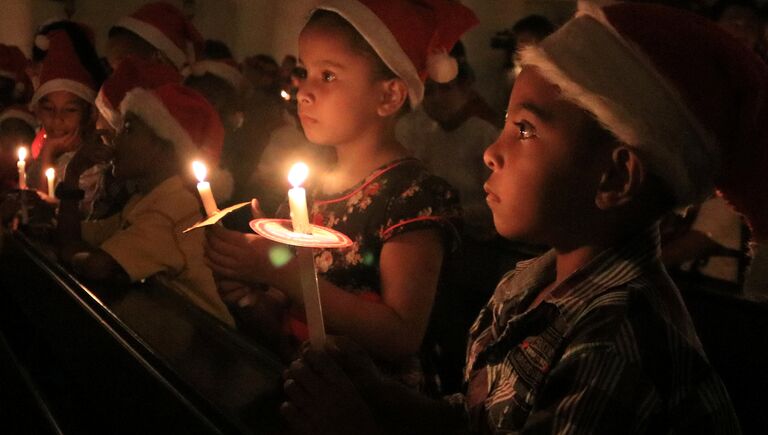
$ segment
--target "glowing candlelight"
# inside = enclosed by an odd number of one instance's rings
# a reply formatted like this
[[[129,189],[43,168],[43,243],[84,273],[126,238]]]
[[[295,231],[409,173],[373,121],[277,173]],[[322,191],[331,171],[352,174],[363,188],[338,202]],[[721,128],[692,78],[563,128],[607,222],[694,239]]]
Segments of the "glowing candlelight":
[[[290,183],[293,187],[288,191],[289,207],[294,232],[306,234],[311,234],[311,229],[309,221],[305,189],[301,187],[308,176],[309,172],[308,166],[302,162],[293,165],[289,172],[288,179]]]
[[[287,91],[283,90],[281,90],[280,94],[283,100],[288,101],[290,100],[290,95]]]
[[[25,160],[28,153],[27,148],[22,146],[18,148],[18,161],[17,165],[19,177],[19,189],[23,190],[27,189],[26,172],[26,164]]]
[[[49,168],[45,171],[45,175],[47,179],[48,191],[48,195],[52,197],[53,195],[54,197],[55,187],[54,183],[55,179],[55,171],[53,167]]]
[[[205,180],[207,173],[207,168],[201,161],[194,161],[192,164],[193,171],[198,181],[197,188],[206,213],[209,217],[218,212],[217,206],[211,190],[210,183]]]

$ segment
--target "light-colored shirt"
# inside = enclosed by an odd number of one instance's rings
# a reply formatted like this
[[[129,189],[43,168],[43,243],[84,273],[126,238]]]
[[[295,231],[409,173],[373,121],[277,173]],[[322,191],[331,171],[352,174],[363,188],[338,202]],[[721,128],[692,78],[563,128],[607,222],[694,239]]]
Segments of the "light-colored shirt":
[[[145,195],[134,194],[120,214],[119,229],[101,244],[101,248],[119,263],[133,282],[155,275],[169,282],[198,306],[228,324],[235,325],[232,317],[218,294],[212,273],[204,262],[203,231],[193,231],[185,234],[181,232],[202,219],[199,202],[192,192],[186,189],[181,178],[174,176],[166,180]]]

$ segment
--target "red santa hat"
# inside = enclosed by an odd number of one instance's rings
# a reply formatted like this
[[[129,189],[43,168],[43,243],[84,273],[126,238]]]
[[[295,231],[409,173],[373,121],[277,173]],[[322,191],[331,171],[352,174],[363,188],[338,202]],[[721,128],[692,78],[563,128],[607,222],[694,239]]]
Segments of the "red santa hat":
[[[222,201],[229,199],[234,187],[232,175],[218,167],[223,145],[225,131],[217,112],[204,96],[188,87],[175,83],[168,83],[153,89],[136,88],[128,92],[120,105],[120,110],[123,115],[130,112],[142,119],[154,132],[159,137],[172,143],[180,159],[186,159],[190,162],[200,159],[209,164],[211,186],[216,199]]]
[[[25,106],[19,105],[14,105],[4,108],[0,113],[0,123],[8,119],[17,119],[22,121],[29,125],[32,129],[36,129],[38,125],[37,119]]]
[[[164,54],[179,70],[195,61],[197,54],[201,52],[204,40],[192,23],[184,16],[183,12],[174,6],[163,2],[152,2],[144,5],[131,15],[121,18],[114,26],[129,30],[145,40]]]
[[[26,72],[26,68],[29,61],[17,46],[11,46],[0,43],[0,77],[11,79],[14,83],[14,98],[18,100],[24,100],[29,98],[32,93],[32,84]]]
[[[146,88],[155,88],[167,83],[180,83],[182,79],[181,75],[176,69],[169,65],[133,57],[127,57],[103,84],[99,91],[95,100],[95,104],[102,115],[114,129],[119,129],[123,122],[122,116],[119,110],[121,103],[127,92],[137,87]]]
[[[522,64],[537,67],[541,74],[561,89],[563,96],[589,111],[623,143],[636,148],[651,172],[661,177],[672,190],[679,205],[683,206],[704,200],[717,188],[736,210],[744,215],[751,225],[754,237],[759,240],[768,238],[768,130],[768,67],[752,52],[708,20],[685,11],[652,4],[622,3],[601,7],[582,2],[577,15],[539,45],[527,48],[521,54]]]
[[[457,61],[448,54],[454,45],[465,32],[477,24],[478,20],[472,11],[454,0],[324,0],[315,8],[337,13],[351,24],[365,39],[389,68],[408,85],[410,105],[415,108],[422,100],[424,92],[424,81],[427,77],[444,84],[454,79],[458,72]]]
[[[245,85],[245,80],[240,68],[235,59],[207,59],[196,62],[192,64],[188,71],[188,75],[198,77],[209,74],[225,81],[233,87],[238,92],[242,90]]]
[[[50,47],[48,53],[43,61],[40,76],[40,84],[33,96],[30,104],[33,108],[41,98],[50,93],[58,91],[67,91],[92,104],[96,94],[97,86],[95,80],[88,71],[80,62],[72,42],[66,32],[60,30],[52,32],[48,36]]]

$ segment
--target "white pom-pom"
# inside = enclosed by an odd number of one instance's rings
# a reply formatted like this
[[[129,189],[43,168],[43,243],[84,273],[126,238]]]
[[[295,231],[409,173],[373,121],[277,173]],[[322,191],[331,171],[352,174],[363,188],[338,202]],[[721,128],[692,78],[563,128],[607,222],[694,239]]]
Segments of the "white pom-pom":
[[[458,64],[455,58],[451,57],[447,52],[439,52],[428,56],[427,63],[427,69],[429,77],[434,81],[438,83],[446,83],[455,79],[458,74]]]
[[[47,51],[48,50],[50,45],[50,41],[48,37],[47,36],[42,34],[38,34],[35,38],[35,46],[39,49],[43,51]]]

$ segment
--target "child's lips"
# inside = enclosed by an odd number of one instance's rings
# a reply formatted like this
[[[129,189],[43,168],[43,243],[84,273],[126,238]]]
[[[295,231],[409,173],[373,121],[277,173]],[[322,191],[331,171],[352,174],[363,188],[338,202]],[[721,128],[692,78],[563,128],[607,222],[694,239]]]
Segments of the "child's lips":
[[[316,119],[307,115],[303,113],[299,113],[299,117],[301,122],[304,123],[308,123],[306,122],[312,123],[316,123],[317,121]]]
[[[500,202],[500,198],[491,190],[487,183],[484,184],[484,189],[487,194],[486,198],[486,202],[491,203],[498,203]]]

